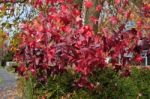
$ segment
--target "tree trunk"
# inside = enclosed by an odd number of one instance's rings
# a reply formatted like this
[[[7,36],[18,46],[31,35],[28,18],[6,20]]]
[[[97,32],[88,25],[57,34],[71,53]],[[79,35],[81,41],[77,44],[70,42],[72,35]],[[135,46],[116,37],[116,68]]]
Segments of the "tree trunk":
[[[98,20],[99,19],[100,11],[95,12],[97,11],[95,11],[97,6],[100,4],[103,4],[103,0],[92,0],[93,2],[93,7],[89,9],[88,10],[85,6],[85,1],[87,0],[83,0],[82,5],[82,15],[83,25],[91,25],[92,26],[95,33],[99,32],[98,31],[98,21],[94,24],[90,19],[92,16],[96,18]]]

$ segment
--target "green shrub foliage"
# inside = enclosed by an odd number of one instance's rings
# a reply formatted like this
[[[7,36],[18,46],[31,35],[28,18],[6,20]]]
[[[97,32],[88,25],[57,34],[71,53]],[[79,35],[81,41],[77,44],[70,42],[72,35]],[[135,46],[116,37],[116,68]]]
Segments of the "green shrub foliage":
[[[24,91],[26,96],[29,95],[29,91],[30,93],[30,97],[35,98],[35,99],[44,97],[47,99],[60,99],[64,97],[66,99],[135,99],[139,97],[141,99],[149,99],[150,97],[150,78],[149,80],[150,74],[150,70],[145,68],[139,69],[133,66],[131,74],[129,77],[123,77],[110,68],[105,69],[101,70],[96,70],[90,78],[90,81],[94,83],[96,85],[94,89],[93,90],[89,90],[86,88],[76,88],[72,83],[74,82],[74,78],[76,78],[80,75],[75,75],[71,72],[64,73],[53,78],[54,77],[49,77],[48,82],[45,86],[41,83],[35,82],[37,80],[32,79],[28,80],[25,80],[25,91]],[[32,84],[32,88],[31,86]]]

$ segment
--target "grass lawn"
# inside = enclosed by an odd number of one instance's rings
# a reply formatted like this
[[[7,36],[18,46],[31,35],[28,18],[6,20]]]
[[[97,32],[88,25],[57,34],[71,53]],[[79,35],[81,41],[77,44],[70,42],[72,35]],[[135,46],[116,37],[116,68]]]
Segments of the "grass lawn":
[[[0,69],[2,69],[4,67],[0,65]]]
[[[3,82],[3,78],[1,76],[0,78],[0,84],[4,83]],[[0,66],[0,70],[1,69],[4,67]]]
[[[3,78],[1,76],[0,78],[0,84],[4,83],[3,82]]]

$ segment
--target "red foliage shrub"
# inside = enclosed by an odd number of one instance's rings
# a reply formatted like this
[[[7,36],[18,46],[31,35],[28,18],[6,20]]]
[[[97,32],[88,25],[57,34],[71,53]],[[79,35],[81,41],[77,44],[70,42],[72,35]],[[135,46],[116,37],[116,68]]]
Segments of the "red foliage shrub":
[[[94,33],[93,28],[89,25],[82,26],[81,12],[76,5],[73,5],[72,0],[66,0],[69,2],[64,2],[64,0],[47,0],[47,5],[51,5],[47,10],[41,11],[39,15],[33,22],[29,23],[23,25],[22,41],[16,54],[15,60],[22,66],[18,67],[18,72],[23,75],[28,75],[28,73],[32,73],[32,74],[37,80],[42,82],[46,82],[48,77],[56,75],[65,72],[69,71],[69,68],[73,69],[76,73],[81,74],[79,78],[75,80],[75,84],[79,87],[86,87],[90,89],[94,88],[94,85],[89,81],[88,77],[97,69],[103,69],[109,65],[107,64],[112,64],[112,65],[116,71],[122,71],[122,76],[128,76],[129,74],[128,65],[129,67],[129,60],[125,58],[125,54],[132,52],[137,53],[135,49],[137,46],[137,42],[139,38],[138,34],[136,29],[132,29],[127,31],[125,30],[125,26],[126,22],[122,23],[115,15],[110,18],[110,22],[114,25],[119,25],[118,29],[110,32],[106,27],[101,35]],[[36,0],[35,7],[39,7],[45,4],[40,0]],[[86,1],[85,6],[90,9],[93,5],[91,1]],[[134,61],[141,61],[140,57],[136,56]],[[107,63],[106,60],[107,57],[111,57],[110,63]],[[121,0],[115,0],[117,7]],[[95,10],[100,10],[103,8],[99,5]],[[127,21],[130,15],[130,12],[128,12],[126,17]],[[120,59],[119,64],[118,62],[118,58]],[[124,0],[125,3],[128,0]]]

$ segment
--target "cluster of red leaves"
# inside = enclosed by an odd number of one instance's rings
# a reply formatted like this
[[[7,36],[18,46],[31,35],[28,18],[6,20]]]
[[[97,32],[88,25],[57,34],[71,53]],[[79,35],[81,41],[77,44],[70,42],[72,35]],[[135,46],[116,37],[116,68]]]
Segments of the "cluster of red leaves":
[[[143,15],[146,17],[150,17],[150,4],[144,4],[141,10],[142,10]]]
[[[108,30],[104,28],[104,35],[95,34],[91,26],[85,25],[83,27],[81,17],[81,12],[76,5],[73,5],[72,0],[67,0],[67,2],[64,0],[46,0],[47,4],[52,5],[45,11],[41,11],[39,15],[33,22],[24,24],[22,28],[23,29],[22,38],[22,42],[19,47],[18,51],[17,51],[15,59],[20,65],[17,70],[22,75],[28,78],[30,72],[38,81],[42,82],[46,82],[48,77],[56,75],[68,71],[68,68],[72,68],[76,73],[80,74],[80,78],[75,79],[75,84],[79,87],[86,87],[91,89],[95,86],[87,79],[92,73],[93,71],[107,67],[108,63],[106,63],[106,58],[111,56],[111,62],[110,62],[116,71],[121,71],[123,76],[128,76],[129,74],[128,66],[129,60],[124,57],[125,54],[135,51],[137,54],[138,47],[136,46],[138,38],[136,29],[132,29],[125,32],[125,24],[122,24],[119,29],[110,34]],[[115,16],[111,16],[110,21],[114,25],[120,22]],[[91,1],[87,0],[85,3],[86,7],[89,8],[93,5]],[[42,0],[36,0],[36,7],[43,5]],[[95,10],[100,10],[103,8],[99,5]],[[140,61],[140,58],[138,56],[134,59],[137,61]],[[120,55],[120,63],[118,66],[118,58]],[[120,2],[116,0],[117,4]]]

